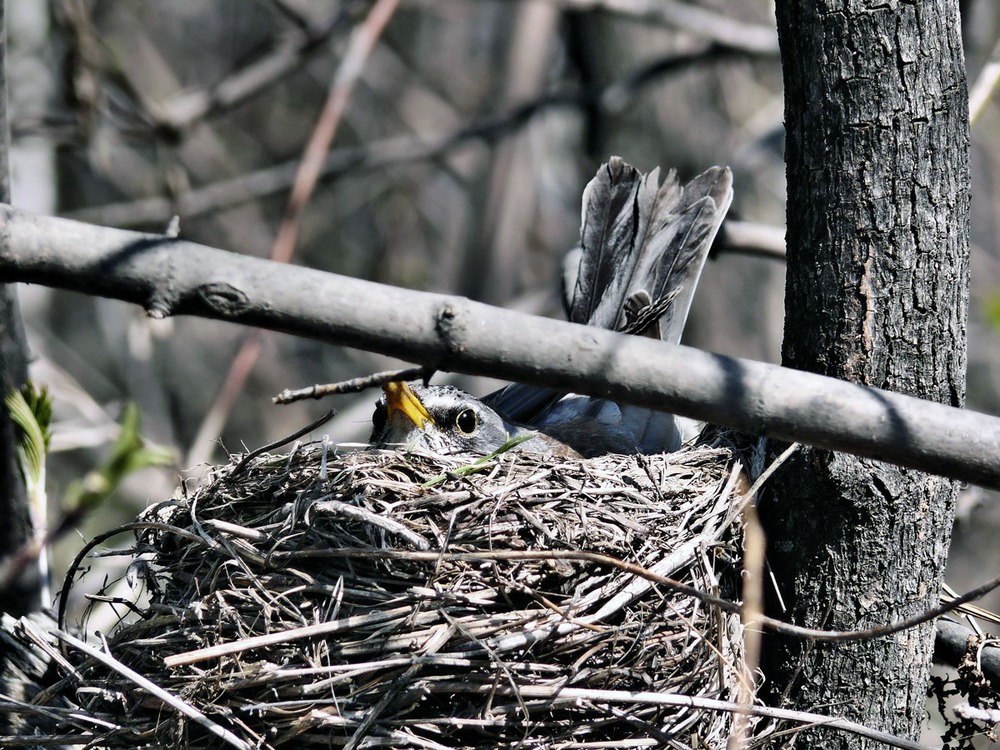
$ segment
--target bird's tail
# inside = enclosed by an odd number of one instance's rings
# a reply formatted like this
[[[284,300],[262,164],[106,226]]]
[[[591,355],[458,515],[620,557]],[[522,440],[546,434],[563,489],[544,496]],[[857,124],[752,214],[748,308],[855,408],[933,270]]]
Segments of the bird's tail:
[[[657,338],[675,344],[680,342],[697,284],[710,249],[732,200],[732,174],[727,167],[712,167],[681,188],[673,169],[660,186],[658,169],[644,175],[615,156],[599,170],[584,192],[579,260],[569,299],[568,314],[571,321]],[[634,440],[637,450],[644,453],[675,450],[682,441],[697,434],[701,425],[691,420],[625,404],[620,406],[622,430]]]
[[[617,157],[612,157],[588,184],[583,197],[580,246],[568,254],[564,267],[564,298],[570,321],[656,338],[673,343],[679,343],[701,272],[712,244],[732,200],[732,174],[727,167],[713,167],[682,187],[671,169],[661,187],[658,168],[646,176]],[[560,391],[513,383],[483,400],[513,420],[540,425],[558,422],[572,406]],[[633,442],[638,452],[648,453],[675,450],[686,435],[675,416],[637,407],[612,405],[621,410],[617,428]]]
[[[672,169],[661,187],[658,168],[645,175],[615,156],[599,170],[584,192],[579,260],[573,279],[568,302],[569,320],[619,331],[648,335],[673,343],[679,343],[697,283],[712,244],[732,200],[732,174],[727,167],[712,167],[681,188]]]

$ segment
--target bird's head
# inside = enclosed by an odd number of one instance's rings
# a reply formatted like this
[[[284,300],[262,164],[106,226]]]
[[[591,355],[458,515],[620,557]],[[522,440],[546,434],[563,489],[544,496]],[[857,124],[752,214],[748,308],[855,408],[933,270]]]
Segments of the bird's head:
[[[425,386],[420,384],[395,381],[382,386],[384,393],[377,403],[373,417],[373,431],[369,442],[378,446],[397,446],[409,449],[422,448],[439,453],[489,453],[501,447],[519,429],[507,423],[493,410],[471,395],[451,386]]]

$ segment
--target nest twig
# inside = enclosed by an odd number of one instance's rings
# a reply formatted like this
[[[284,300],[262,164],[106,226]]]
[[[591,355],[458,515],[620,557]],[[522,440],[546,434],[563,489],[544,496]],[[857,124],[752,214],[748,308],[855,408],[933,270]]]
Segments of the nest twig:
[[[195,493],[153,506],[140,518],[132,568],[146,588],[101,648],[117,665],[69,646],[65,682],[47,695],[92,721],[87,727],[49,718],[32,722],[36,733],[87,735],[99,747],[167,746],[496,748],[589,747],[724,747],[732,723],[729,712],[700,709],[697,698],[737,701],[744,686],[739,619],[636,573],[636,566],[706,592],[735,597],[739,574],[739,466],[726,448],[695,447],[670,455],[560,461],[524,453],[508,453],[468,471],[467,459],[370,451],[339,456],[316,443],[283,455],[262,455],[241,466],[220,467]],[[180,707],[142,687],[128,672],[141,676],[181,703]],[[601,554],[630,565],[602,564]]]

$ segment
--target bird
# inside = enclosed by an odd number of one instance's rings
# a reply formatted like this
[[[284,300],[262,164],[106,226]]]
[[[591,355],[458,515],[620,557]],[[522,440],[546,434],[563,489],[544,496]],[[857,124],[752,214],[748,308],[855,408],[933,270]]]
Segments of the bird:
[[[673,169],[660,185],[658,168],[644,174],[618,157],[610,157],[584,189],[580,244],[567,254],[563,267],[563,298],[569,321],[679,343],[701,271],[733,197],[731,170],[713,166],[682,187]],[[663,453],[678,449],[684,440],[697,434],[697,423],[651,409],[515,382],[480,399],[454,387],[393,380],[385,385],[373,413],[370,443],[377,447],[400,447],[446,454],[460,453],[487,454],[513,444],[513,449],[556,456],[589,458],[610,453]]]
[[[526,425],[507,419],[487,403],[453,386],[430,386],[415,382],[392,381],[383,386],[384,393],[374,411],[371,443],[378,446],[397,445],[408,449],[419,448],[435,453],[462,453],[487,454],[513,442],[517,450],[554,455],[567,458],[592,457],[609,453],[635,453],[634,446],[609,424],[604,423],[593,409],[601,400],[593,399],[565,419],[549,420],[546,424]],[[603,408],[613,410],[612,420],[618,415],[612,401],[603,401]]]

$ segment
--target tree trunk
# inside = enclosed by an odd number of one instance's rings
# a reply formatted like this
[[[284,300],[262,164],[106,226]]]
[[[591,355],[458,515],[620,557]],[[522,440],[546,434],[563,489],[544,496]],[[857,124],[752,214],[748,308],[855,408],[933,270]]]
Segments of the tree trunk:
[[[11,554],[32,537],[32,531],[25,486],[19,471],[15,453],[16,439],[14,427],[0,398],[0,520],[0,561]],[[9,284],[0,284],[0,385],[4,395],[23,386],[27,378],[27,348],[14,286]],[[6,2],[0,0],[0,202],[10,203],[9,177],[9,124],[7,107],[6,54]],[[19,616],[39,608],[39,574],[37,565],[32,565],[10,586],[0,589],[0,611]]]
[[[969,199],[968,108],[957,1],[871,5],[860,0],[777,0],[777,16],[785,81],[788,253],[783,364],[957,406],[964,403],[968,288]],[[768,535],[768,557],[787,610],[773,613],[803,625],[847,630],[893,622],[936,604],[952,527],[956,483],[935,476],[819,449],[807,449],[778,473],[761,508]],[[892,637],[851,644],[808,644],[788,639],[770,638],[763,662],[773,701],[783,697],[798,708],[845,716],[875,728],[911,738],[919,736],[933,635],[931,624]],[[867,741],[814,728],[800,746],[868,747]]]

